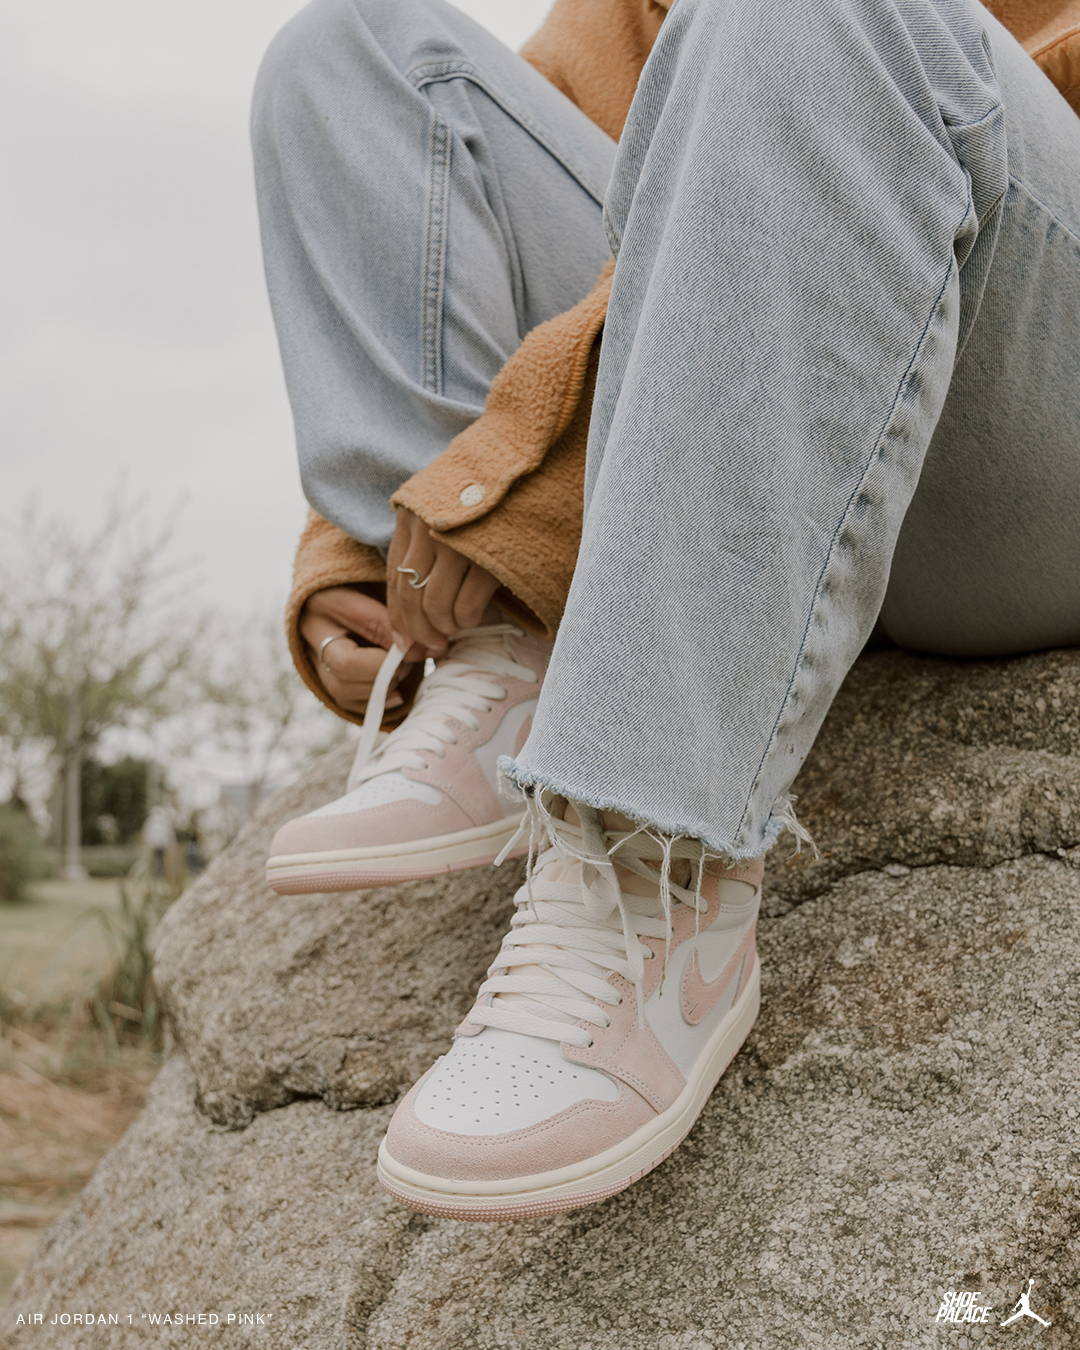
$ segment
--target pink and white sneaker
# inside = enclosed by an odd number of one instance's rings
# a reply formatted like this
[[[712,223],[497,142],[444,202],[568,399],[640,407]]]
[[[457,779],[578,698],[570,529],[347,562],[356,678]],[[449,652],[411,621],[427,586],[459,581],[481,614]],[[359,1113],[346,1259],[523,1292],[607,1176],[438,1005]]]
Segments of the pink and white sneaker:
[[[402,653],[392,648],[377,678],[345,795],[313,812],[288,822],[274,836],[267,865],[267,881],[278,894],[340,891],[395,883],[491,863],[519,828],[522,808],[499,797],[497,763],[502,755],[516,755],[528,735],[551,645],[510,624],[494,624],[461,632],[422,683],[407,718],[375,745],[387,690]]]
[[[400,1102],[378,1153],[378,1177],[391,1195],[422,1212],[454,1219],[497,1220],[544,1215],[604,1200],[643,1176],[669,1155],[689,1132],[714,1086],[746,1038],[759,1012],[759,972],[754,939],[764,865],[759,861],[732,868],[704,860],[692,841],[663,842],[638,830],[604,828],[596,812],[577,807],[579,824],[550,819],[545,825],[551,842],[518,895],[512,927],[451,1047]],[[664,851],[671,862],[670,878],[664,881]]]

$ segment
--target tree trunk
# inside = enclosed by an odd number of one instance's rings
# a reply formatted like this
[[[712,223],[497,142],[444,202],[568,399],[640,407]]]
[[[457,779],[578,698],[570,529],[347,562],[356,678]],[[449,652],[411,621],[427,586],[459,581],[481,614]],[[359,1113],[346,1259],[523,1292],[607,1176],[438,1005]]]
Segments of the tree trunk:
[[[81,861],[81,782],[82,738],[81,713],[77,691],[72,690],[68,697],[63,769],[64,793],[64,861],[63,874],[66,880],[77,881],[85,879],[86,873]]]

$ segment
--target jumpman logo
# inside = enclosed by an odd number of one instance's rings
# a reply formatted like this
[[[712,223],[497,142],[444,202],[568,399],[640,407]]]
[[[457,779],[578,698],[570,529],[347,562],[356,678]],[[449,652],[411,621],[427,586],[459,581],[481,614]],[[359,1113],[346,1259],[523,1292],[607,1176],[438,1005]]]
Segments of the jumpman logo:
[[[1029,1278],[1027,1289],[1022,1292],[1014,1306],[1012,1314],[1004,1321],[998,1325],[1003,1328],[1023,1317],[1029,1317],[1038,1322],[1044,1327],[1049,1327],[1051,1323],[1033,1311],[1030,1306],[1030,1295],[1034,1282],[1034,1278]]]

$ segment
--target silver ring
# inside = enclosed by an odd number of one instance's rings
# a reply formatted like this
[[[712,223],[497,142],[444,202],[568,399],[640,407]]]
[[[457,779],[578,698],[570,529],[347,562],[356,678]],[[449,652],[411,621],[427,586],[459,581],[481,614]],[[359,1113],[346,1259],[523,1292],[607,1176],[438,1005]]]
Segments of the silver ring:
[[[351,638],[350,634],[344,630],[330,635],[321,641],[318,648],[318,658],[319,662],[324,668],[332,673],[336,673],[330,665],[325,656],[325,651],[333,642],[342,638]]]
[[[421,579],[419,572],[415,569],[410,567],[400,566],[395,569],[401,574],[409,575],[414,579],[409,581],[409,586],[414,589],[421,589],[426,586],[431,576],[430,572],[428,576]]]

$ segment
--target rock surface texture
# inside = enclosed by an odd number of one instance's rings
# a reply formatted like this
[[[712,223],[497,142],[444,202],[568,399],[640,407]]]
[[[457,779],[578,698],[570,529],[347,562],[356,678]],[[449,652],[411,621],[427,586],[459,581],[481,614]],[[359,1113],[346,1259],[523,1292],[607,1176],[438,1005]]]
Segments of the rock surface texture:
[[[280,796],[173,909],[160,936],[156,965],[176,1044],[145,1111],[43,1243],[1,1323],[12,1344],[43,1350],[205,1343],[301,1350],[675,1350],[1080,1344],[1080,1299],[1076,1285],[1077,983],[1080,919],[1080,651],[969,665],[881,652],[862,659],[847,681],[798,785],[801,817],[824,849],[774,865],[761,945],[765,982],[762,1018],[687,1141],[666,1164],[626,1193],[588,1211],[518,1224],[466,1225],[422,1218],[391,1203],[375,1185],[373,1155],[396,1096],[440,1053],[498,943],[520,867],[356,895],[277,898],[261,883],[262,856],[276,823],[337,793],[348,761],[337,753],[306,782]],[[975,1290],[995,1309],[988,1325],[942,1326],[934,1319],[945,1290]],[[16,1327],[18,1311],[131,1312],[132,1325]],[[143,1312],[264,1314],[263,1326],[149,1328]],[[1052,1323],[998,1327],[1032,1276],[1032,1307]]]

